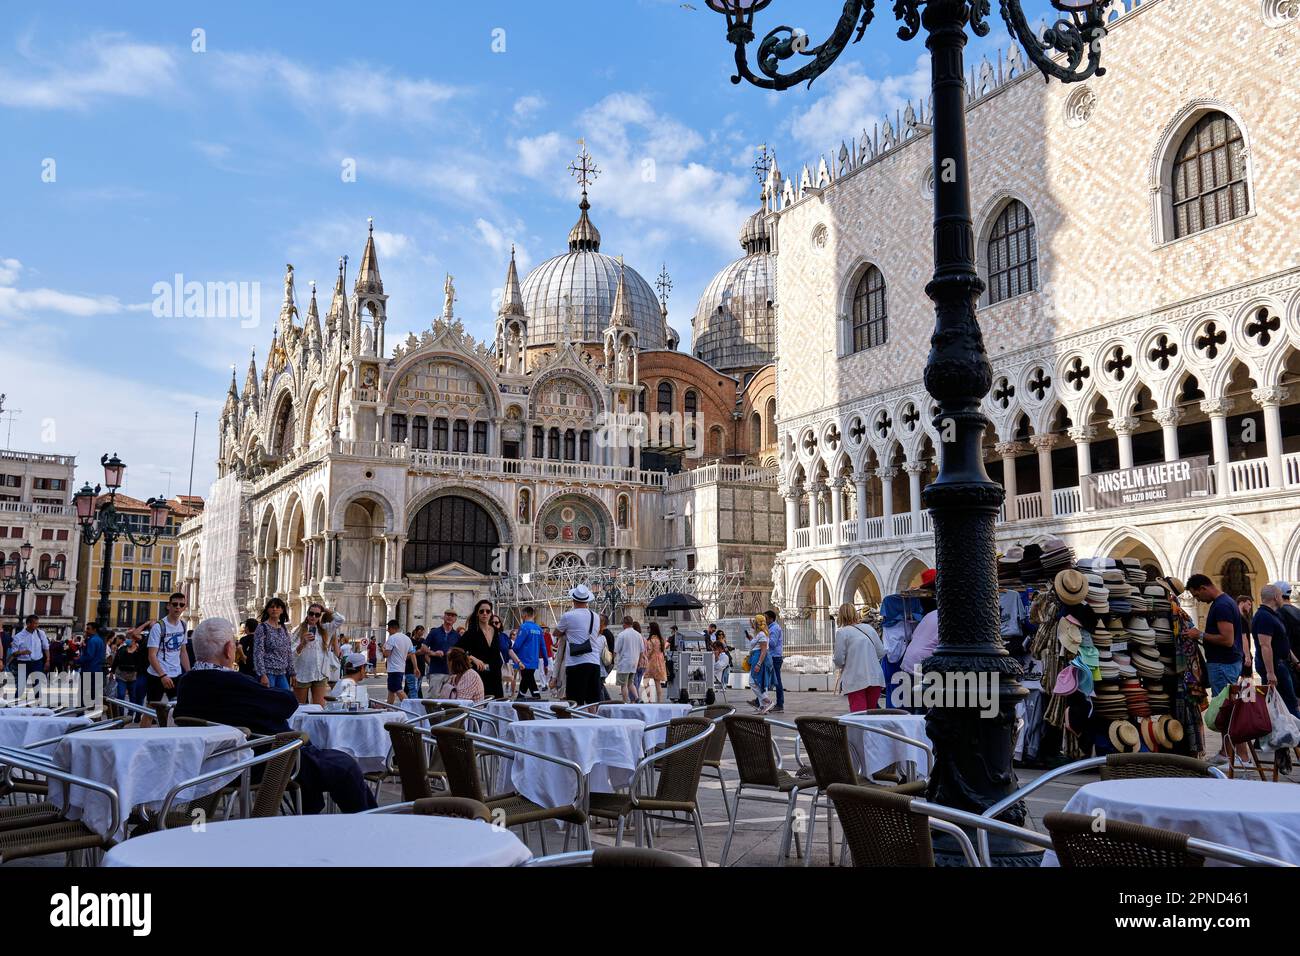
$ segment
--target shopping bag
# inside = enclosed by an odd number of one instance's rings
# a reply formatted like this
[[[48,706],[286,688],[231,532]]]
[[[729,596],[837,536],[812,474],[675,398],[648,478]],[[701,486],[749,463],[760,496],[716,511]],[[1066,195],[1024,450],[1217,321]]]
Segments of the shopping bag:
[[[1271,732],[1272,724],[1266,699],[1255,691],[1253,683],[1243,684],[1229,690],[1229,698],[1233,703],[1228,721],[1227,735],[1235,742],[1243,742],[1252,741]]]
[[[1229,688],[1225,686],[1220,692],[1211,699],[1208,706],[1205,711],[1205,722],[1207,726],[1220,732],[1223,730],[1218,725],[1219,714],[1223,705],[1228,697]]]
[[[1265,742],[1267,749],[1278,751],[1300,746],[1300,721],[1287,711],[1285,703],[1275,687],[1270,687],[1267,694],[1266,701],[1272,726],[1272,731]]]

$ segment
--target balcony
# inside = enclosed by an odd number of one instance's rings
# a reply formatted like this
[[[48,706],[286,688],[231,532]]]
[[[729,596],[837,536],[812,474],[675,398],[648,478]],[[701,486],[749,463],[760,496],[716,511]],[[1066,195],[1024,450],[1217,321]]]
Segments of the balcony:
[[[669,477],[667,481],[667,490],[672,491],[687,490],[701,485],[720,482],[761,484],[770,483],[775,489],[778,477],[778,468],[774,467],[764,468],[746,465],[725,464],[714,462]]]
[[[35,504],[28,502],[0,502],[0,514],[21,514],[63,518],[68,517],[75,517],[75,510],[72,506],[64,505],[55,505]]]
[[[507,459],[490,456],[409,449],[409,468],[415,472],[462,476],[491,477],[504,476],[595,483],[633,484],[664,487],[668,478],[665,472],[650,471],[624,466],[605,465],[582,462],[555,461],[536,459]],[[407,449],[405,445],[392,445],[393,448]]]

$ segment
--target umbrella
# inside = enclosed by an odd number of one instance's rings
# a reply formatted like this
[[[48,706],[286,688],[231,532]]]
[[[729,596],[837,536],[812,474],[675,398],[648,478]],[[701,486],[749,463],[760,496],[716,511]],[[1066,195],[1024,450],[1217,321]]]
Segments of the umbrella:
[[[658,615],[665,615],[671,612],[697,610],[701,609],[705,606],[694,596],[678,592],[669,592],[654,598],[646,605],[646,612]]]

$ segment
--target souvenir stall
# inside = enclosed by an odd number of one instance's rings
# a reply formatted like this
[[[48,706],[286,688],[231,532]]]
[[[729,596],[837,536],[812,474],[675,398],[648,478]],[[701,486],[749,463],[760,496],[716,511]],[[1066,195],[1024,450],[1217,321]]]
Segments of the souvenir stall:
[[[1187,623],[1169,582],[1148,580],[1138,559],[1084,558],[1056,572],[1049,585],[1037,596],[1030,615],[1039,625],[1031,650],[1042,666],[1041,686],[1050,692],[1044,711],[1045,722],[1063,731],[1063,753],[1071,758],[1114,752],[1161,751],[1195,755],[1200,749],[1198,652],[1194,643],[1181,638]]]

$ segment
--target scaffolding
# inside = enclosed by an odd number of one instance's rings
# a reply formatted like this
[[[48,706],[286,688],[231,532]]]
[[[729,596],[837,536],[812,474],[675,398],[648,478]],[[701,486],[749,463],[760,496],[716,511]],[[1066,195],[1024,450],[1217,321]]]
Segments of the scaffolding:
[[[638,569],[575,566],[528,573],[504,575],[494,579],[492,590],[495,607],[509,623],[517,621],[522,607],[534,606],[540,623],[553,625],[572,604],[569,592],[580,584],[586,584],[593,594],[592,609],[606,616],[615,627],[625,613],[643,620],[646,604],[659,595],[676,592],[692,595],[705,605],[698,615],[704,620],[716,620],[742,613],[742,572],[644,568]]]

